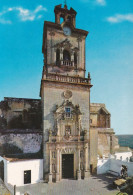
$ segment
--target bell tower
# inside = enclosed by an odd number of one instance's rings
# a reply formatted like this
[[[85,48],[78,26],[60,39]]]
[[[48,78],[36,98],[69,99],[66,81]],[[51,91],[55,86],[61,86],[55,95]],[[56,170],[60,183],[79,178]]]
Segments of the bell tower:
[[[90,164],[89,155],[89,145],[90,113],[90,88],[92,87],[90,75],[88,72],[88,78],[85,78],[85,43],[88,31],[76,28],[76,18],[77,12],[72,8],[68,9],[66,3],[65,6],[57,5],[54,10],[55,16],[55,22],[46,21],[44,22],[43,41],[42,52],[44,56],[44,63],[42,75],[40,94],[42,103],[43,119],[43,147],[44,169],[44,179],[50,182],[54,181],[59,181],[63,178],[68,178],[81,179],[81,176],[85,178],[89,177]]]
[[[48,73],[73,76],[78,76],[84,78],[85,76],[85,41],[88,34],[88,31],[83,30],[79,29],[76,28],[76,18],[77,12],[72,8],[68,9],[67,5],[65,4],[63,8],[59,5],[55,6],[54,12],[55,14],[55,23],[45,21],[44,28],[43,40],[43,44],[42,51],[44,55],[44,75]]]

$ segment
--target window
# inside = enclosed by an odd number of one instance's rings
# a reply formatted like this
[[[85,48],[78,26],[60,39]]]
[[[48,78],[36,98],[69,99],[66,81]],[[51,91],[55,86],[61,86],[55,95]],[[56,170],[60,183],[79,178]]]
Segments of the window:
[[[90,123],[92,124],[92,119],[90,119]]]
[[[71,61],[71,57],[69,51],[65,50],[63,52],[63,60],[66,61]]]
[[[68,106],[66,109],[65,107],[66,117],[69,118],[71,117],[71,110]]]
[[[67,22],[71,22],[71,16],[68,16],[67,18]]]
[[[61,15],[60,19],[60,23],[61,25],[64,21],[64,19]]]
[[[59,65],[60,59],[60,50],[58,48],[56,51],[56,65]]]
[[[65,132],[66,136],[72,135],[71,134],[71,127],[67,125],[66,127],[65,125]]]

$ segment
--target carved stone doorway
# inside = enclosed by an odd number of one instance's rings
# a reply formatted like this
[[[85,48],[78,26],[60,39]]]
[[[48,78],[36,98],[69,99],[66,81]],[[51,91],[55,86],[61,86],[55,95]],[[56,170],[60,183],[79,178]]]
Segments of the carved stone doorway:
[[[73,179],[74,177],[74,154],[62,154],[62,178],[65,179]]]

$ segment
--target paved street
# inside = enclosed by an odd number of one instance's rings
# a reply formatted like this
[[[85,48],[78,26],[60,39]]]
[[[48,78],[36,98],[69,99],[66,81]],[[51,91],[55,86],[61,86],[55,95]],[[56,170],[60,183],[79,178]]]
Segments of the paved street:
[[[116,179],[111,176],[107,175],[102,175],[100,176],[95,176],[91,177],[87,180],[83,180],[79,181],[75,180],[62,180],[62,181],[58,183],[48,184],[42,183],[32,185],[28,185],[24,187],[21,187],[17,188],[17,191],[19,191],[21,195],[25,193],[25,192],[29,192],[30,195],[71,195],[71,194],[74,195],[116,195],[118,191],[113,189],[112,186],[112,182]]]

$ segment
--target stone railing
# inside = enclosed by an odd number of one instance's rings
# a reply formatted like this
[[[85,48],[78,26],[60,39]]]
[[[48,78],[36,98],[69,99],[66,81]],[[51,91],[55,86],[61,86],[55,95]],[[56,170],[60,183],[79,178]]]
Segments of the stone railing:
[[[65,60],[61,60],[60,64],[64,66],[74,66],[74,61]]]
[[[63,75],[51,74],[46,74],[48,75],[44,75],[44,79],[57,81],[64,82],[75,83],[84,84],[91,85],[91,80],[87,78],[75,77]]]

